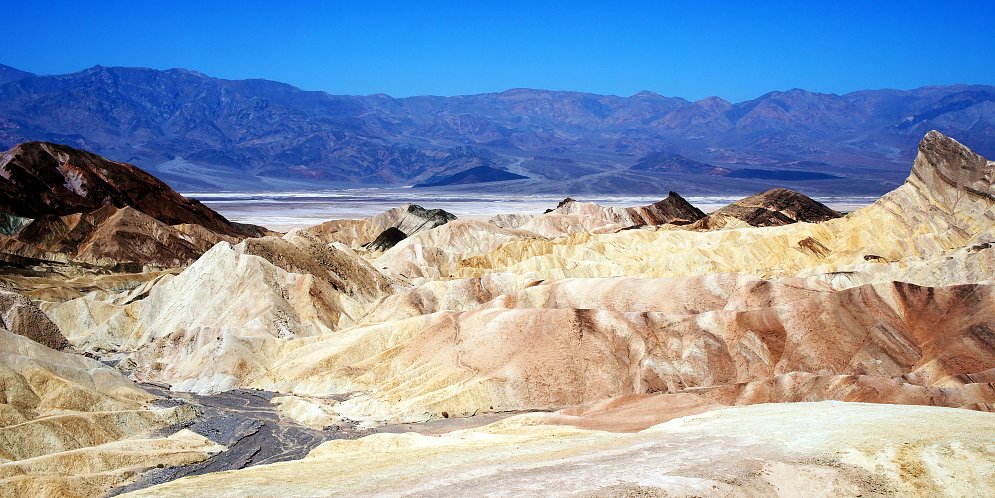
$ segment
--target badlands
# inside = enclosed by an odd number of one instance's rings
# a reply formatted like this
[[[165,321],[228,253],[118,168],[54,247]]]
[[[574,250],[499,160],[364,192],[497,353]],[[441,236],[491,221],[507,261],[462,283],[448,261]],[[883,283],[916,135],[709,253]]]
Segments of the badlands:
[[[936,131],[924,136],[907,182],[866,208],[842,215],[796,192],[775,188],[706,215],[675,193],[650,206],[617,209],[568,199],[544,213],[500,215],[488,220],[459,219],[444,211],[406,205],[367,219],[333,221],[283,234],[232,222],[131,166],[53,144],[25,143],[3,154],[0,169],[0,496],[470,496],[986,496],[995,486],[995,177],[995,164]]]

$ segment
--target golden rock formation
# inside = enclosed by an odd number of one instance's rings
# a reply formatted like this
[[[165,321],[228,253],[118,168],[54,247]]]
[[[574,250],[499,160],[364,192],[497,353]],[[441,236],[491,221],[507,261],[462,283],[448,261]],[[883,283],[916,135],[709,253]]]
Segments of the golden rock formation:
[[[218,497],[255,496],[366,496],[404,494],[443,496],[526,494],[596,496],[802,496],[825,497],[891,494],[907,496],[946,496],[975,495],[989,487],[995,466],[990,442],[995,435],[995,418],[991,414],[944,408],[825,402],[757,405],[716,410],[663,423],[635,433],[595,431],[544,423],[547,416],[536,414],[518,416],[482,428],[436,436],[384,434],[325,443],[301,460],[251,468],[235,472],[189,477],[127,495],[138,497],[190,495]]]
[[[545,411],[438,437],[391,433],[325,443],[302,460],[180,480],[134,493],[139,496],[188,494],[220,496],[408,493],[442,495],[496,492],[635,494],[689,493],[726,495],[977,494],[995,474],[991,442],[994,435],[995,357],[995,165],[948,137],[932,131],[924,137],[907,182],[865,209],[819,223],[786,223],[822,211],[782,192],[760,217],[777,226],[753,227],[756,212],[725,212],[722,226],[687,226],[700,217],[673,197],[647,208],[608,208],[569,201],[547,214],[503,216],[485,220],[452,220],[403,207],[366,220],[336,221],[274,237],[219,243],[179,274],[162,274],[116,293],[105,290],[50,300],[43,308],[75,347],[95,354],[118,355],[136,379],[167,383],[173,390],[213,393],[239,387],[277,391],[280,416],[316,428],[350,419],[367,427],[508,412]],[[15,425],[35,420],[46,405],[28,400],[2,412]],[[18,460],[45,455],[44,445],[5,450]],[[384,245],[369,245],[391,227],[405,234]],[[91,445],[111,444],[128,435],[115,433]],[[39,432],[29,440],[60,440]]]
[[[95,360],[71,353],[51,349],[28,338],[0,328],[0,384],[3,388],[0,400],[0,496],[94,496],[131,479],[140,471],[157,465],[195,463],[225,449],[187,430],[169,437],[148,437],[150,433],[191,420],[197,415],[189,405],[155,409],[151,404],[155,397],[140,388],[117,371]]]

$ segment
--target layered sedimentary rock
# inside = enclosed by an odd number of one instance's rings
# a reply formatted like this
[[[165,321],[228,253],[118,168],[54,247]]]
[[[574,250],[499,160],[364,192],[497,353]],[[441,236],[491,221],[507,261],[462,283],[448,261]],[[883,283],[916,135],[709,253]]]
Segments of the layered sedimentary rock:
[[[704,217],[703,213],[673,191],[668,196],[659,202],[647,206],[626,208],[601,206],[593,203],[579,202],[569,198],[561,202],[556,208],[539,215],[515,214],[494,216],[490,221],[503,228],[518,229],[531,232],[544,237],[557,237],[581,232],[598,233],[606,233],[629,228],[669,224],[684,225],[694,222]]]
[[[80,262],[103,266],[113,266],[125,263],[163,267],[175,267],[185,265],[196,259],[214,244],[223,240],[235,243],[238,238],[217,234],[199,225],[169,226],[131,207],[117,208],[108,205],[89,213],[79,213],[62,216],[47,215],[32,221],[10,237],[0,240],[0,251],[22,257],[46,261]]]
[[[365,305],[392,291],[393,284],[362,259],[352,257],[302,234],[289,234],[286,239],[271,237],[247,240],[235,246],[221,242],[176,277],[165,277],[141,295],[134,295],[130,300],[112,299],[97,301],[85,297],[47,306],[48,314],[62,326],[76,346],[92,352],[124,351],[130,354],[128,364],[134,368],[136,378],[173,384],[174,388],[202,392],[216,392],[244,385],[246,380],[266,370],[279,343],[294,338],[318,336],[352,324],[361,317]]]
[[[385,421],[468,415],[483,411],[550,409],[622,395],[766,382],[795,371],[831,376],[897,377],[914,386],[960,390],[935,402],[952,406],[991,404],[990,390],[949,379],[976,375],[994,366],[984,327],[994,319],[989,286],[944,287],[954,283],[987,282],[991,275],[991,249],[979,243],[993,228],[992,199],[961,187],[982,191],[984,174],[955,184],[941,180],[964,167],[992,171],[990,164],[948,138],[932,133],[925,138],[909,182],[874,205],[841,219],[776,227],[697,232],[672,227],[601,234],[579,233],[555,239],[478,220],[455,220],[406,238],[366,263],[360,255],[333,245],[362,242],[361,232],[330,231],[330,224],[276,238],[251,240],[234,247],[221,244],[179,276],[156,283],[145,297],[123,305],[82,299],[46,307],[74,343],[91,351],[129,351],[140,378],[167,383],[178,389],[208,392],[242,386],[321,395],[359,393],[338,408],[353,419]],[[814,400],[848,396],[843,390],[813,390]],[[381,216],[403,227],[407,209]],[[891,397],[886,391],[875,401],[924,400],[922,396]],[[905,277],[927,287],[891,283]],[[944,328],[941,338],[921,324]],[[656,275],[706,275],[661,279]],[[583,209],[566,202],[560,209]],[[394,284],[384,274],[406,280]],[[945,268],[940,276],[928,269]]]
[[[464,258],[450,276],[467,277],[493,271],[513,272],[535,279],[628,275],[651,276],[688,275],[735,271],[764,276],[775,276],[852,271],[869,262],[900,262],[905,265],[975,245],[995,240],[995,219],[990,182],[995,164],[975,154],[961,144],[936,132],[930,132],[923,140],[911,174],[906,183],[871,205],[844,217],[816,224],[802,223],[758,229],[750,228],[692,233],[676,230],[633,230],[607,234],[579,234],[555,240],[515,240],[502,245],[489,253]]]
[[[361,322],[365,324],[373,324],[424,315],[446,310],[463,311],[477,308],[495,299],[541,283],[537,281],[524,279],[516,275],[507,273],[492,273],[480,277],[461,279],[427,281],[416,287],[401,289],[369,307]]]
[[[691,227],[695,229],[714,229],[728,227],[732,228],[744,226],[779,226],[799,222],[817,223],[839,218],[841,214],[814,200],[800,193],[781,188],[777,188],[742,199],[722,208],[695,222]]]
[[[188,430],[182,430],[167,437],[134,437],[93,446],[0,464],[0,496],[19,497],[28,496],[62,498],[76,497],[85,498],[102,495],[116,487],[130,482],[141,472],[150,468],[156,468],[187,465],[200,462],[227,449],[206,438]]]
[[[12,322],[19,327],[40,324],[44,329],[18,335],[0,327],[0,384],[3,388],[0,400],[0,496],[93,496],[130,479],[140,470],[158,465],[197,462],[223,449],[202,437],[183,433],[168,437],[150,437],[150,433],[191,420],[197,414],[188,407],[155,408],[150,405],[156,398],[127,379],[118,371],[89,358],[48,348],[28,337],[58,343],[58,329],[51,330],[50,323],[23,311],[32,305],[16,300],[12,309],[21,318]],[[4,324],[11,323],[9,310],[4,317]],[[4,290],[4,301],[11,300]]]
[[[509,242],[527,240],[548,240],[532,232],[523,230],[502,228],[492,223],[480,220],[457,220],[432,230],[426,231],[405,239],[373,260],[373,265],[391,274],[409,279],[420,278],[438,279],[448,277],[456,272],[461,260],[469,254],[486,254]]]
[[[0,335],[4,347],[0,351],[4,368],[5,398],[2,406],[5,443],[0,457],[9,460],[35,456],[73,447],[88,434],[73,435],[73,424],[100,423],[110,412],[120,412],[142,424],[145,417],[138,410],[155,398],[143,391],[116,371],[94,360],[77,355],[49,349],[25,337],[3,330]],[[34,430],[47,436],[35,442],[26,436]],[[95,440],[96,444],[107,441]]]
[[[908,182],[869,207],[837,219],[791,192],[768,192],[720,215],[731,221],[721,230],[699,231],[685,225],[701,217],[674,195],[652,210],[609,208],[567,201],[544,215],[499,217],[492,220],[453,220],[405,207],[366,220],[331,222],[284,236],[218,244],[180,274],[167,274],[116,294],[103,291],[43,307],[77,348],[116,358],[139,379],[167,384],[176,390],[210,393],[240,387],[277,391],[280,416],[319,428],[349,419],[366,427],[531,410],[553,412],[518,417],[490,427],[431,438],[413,435],[384,435],[325,444],[304,460],[261,467],[219,476],[186,478],[139,494],[287,494],[423,492],[437,494],[535,489],[541,481],[557,492],[743,494],[975,494],[993,473],[990,444],[995,399],[995,164],[933,131],[923,139]],[[732,223],[779,225],[734,228]],[[495,461],[513,471],[493,472]]]
[[[50,320],[46,314],[25,297],[4,284],[0,284],[0,327],[14,334],[24,336],[40,344],[53,349],[64,349],[70,345],[56,325]]]
[[[225,496],[264,495],[325,496],[332,494],[359,496],[406,494],[441,496],[494,495],[633,496],[869,496],[881,495],[930,496],[976,495],[987,490],[995,468],[990,442],[995,435],[995,415],[943,408],[825,402],[821,403],[768,404],[713,411],[676,420],[632,434],[592,431],[563,426],[544,425],[545,415],[522,415],[483,428],[435,436],[388,434],[324,443],[302,460],[183,479],[134,493],[130,496]]]
[[[925,388],[944,387],[950,392],[943,396],[900,397],[900,388],[865,393],[867,402],[921,402],[953,406],[995,404],[995,388],[985,383],[995,363],[995,342],[990,324],[995,323],[995,298],[992,287],[974,285],[943,288],[925,288],[899,283],[879,284],[838,291],[762,281],[733,289],[730,296],[707,296],[708,287],[695,287],[679,281],[648,283],[636,279],[634,288],[620,282],[602,287],[606,294],[559,298],[541,286],[525,289],[539,298],[498,298],[490,308],[464,312],[442,312],[345,332],[333,337],[310,340],[277,364],[260,386],[320,394],[329,386],[344,386],[370,394],[342,403],[339,409],[356,419],[420,419],[443,416],[467,416],[478,412],[554,408],[634,393],[673,392],[765,381],[793,372],[903,379],[901,383]],[[812,399],[837,399],[836,391],[812,391]],[[683,301],[672,297],[691,289],[703,291]],[[655,288],[657,299],[639,299],[648,288]],[[599,309],[577,307],[595,303]],[[746,402],[769,400],[759,396]]]
[[[148,270],[134,268],[134,271],[109,271],[105,268],[96,268],[79,265],[52,264],[20,270],[7,268],[0,276],[1,281],[26,297],[37,302],[56,303],[82,297],[94,300],[112,300],[116,302],[125,302],[145,294],[150,287],[163,277],[175,274],[182,270],[176,269]]]
[[[60,145],[40,142],[27,142],[8,150],[0,159],[0,210],[7,221],[0,237],[0,249],[6,261],[12,256],[30,260],[84,263],[103,266],[113,266],[123,263],[169,267],[188,264],[221,239],[231,242],[266,233],[259,227],[234,224],[197,201],[186,199],[149,174],[129,164],[115,162],[87,152]]]
[[[349,246],[358,247],[373,243],[384,231],[393,228],[409,237],[445,224],[456,219],[451,213],[438,209],[426,209],[417,205],[407,204],[366,219],[356,220],[334,220],[308,228],[306,232],[328,243],[341,243]],[[388,247],[376,247],[381,250]]]

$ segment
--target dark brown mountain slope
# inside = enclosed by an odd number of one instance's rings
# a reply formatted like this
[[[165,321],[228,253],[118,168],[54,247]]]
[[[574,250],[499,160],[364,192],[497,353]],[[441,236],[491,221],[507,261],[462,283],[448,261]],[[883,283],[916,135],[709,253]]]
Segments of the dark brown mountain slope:
[[[158,267],[174,267],[186,265],[222,239],[231,242],[267,233],[262,227],[234,224],[199,202],[185,198],[153,176],[132,165],[108,160],[100,156],[66,146],[42,142],[27,142],[14,147],[0,156],[0,227],[0,260],[24,264],[19,258],[44,261],[88,263],[108,268],[128,263]]]
[[[236,242],[244,237],[224,236],[195,224],[167,225],[129,206],[119,209],[109,204],[89,213],[79,213],[62,216],[47,215],[34,220],[11,237],[0,237],[0,252],[37,260],[54,261],[74,261],[103,266],[116,266],[126,262],[159,267],[179,267],[190,263],[220,241]]]
[[[42,142],[25,142],[7,151],[0,158],[0,210],[18,216],[36,219],[48,215],[62,216],[79,213],[89,213],[108,204],[120,208],[128,206],[168,225],[189,224],[199,225],[219,234],[238,237],[250,235],[249,230],[235,225],[198,201],[185,198],[155,177],[132,165],[108,160],[95,154],[66,146]]]
[[[739,200],[712,213],[692,225],[696,229],[714,229],[726,226],[730,219],[735,219],[752,226],[779,226],[799,222],[820,222],[840,217],[841,214],[803,194],[787,189],[777,188]]]
[[[627,210],[635,220],[641,220],[646,225],[677,224],[681,225],[696,221],[704,217],[704,213],[675,192],[671,191],[666,198],[648,206],[629,208]]]

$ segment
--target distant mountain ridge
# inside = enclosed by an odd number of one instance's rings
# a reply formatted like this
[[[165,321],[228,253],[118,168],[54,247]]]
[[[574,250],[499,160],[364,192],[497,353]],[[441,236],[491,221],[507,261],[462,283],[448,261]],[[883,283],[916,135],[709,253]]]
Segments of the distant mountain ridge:
[[[971,85],[936,86],[909,90],[868,90],[839,95],[794,90],[771,93],[737,104],[715,97],[694,102],[644,91],[629,97],[518,88],[498,93],[448,97],[336,96],[266,80],[222,80],[184,69],[115,68],[99,66],[66,75],[36,75],[0,65],[0,148],[35,140],[67,144],[144,167],[177,188],[191,190],[259,190],[341,185],[397,186],[427,183],[483,166],[527,179],[460,184],[458,188],[507,192],[604,193],[655,193],[678,190],[687,194],[753,192],[773,187],[803,189],[808,193],[880,193],[898,184],[922,134],[933,128],[951,135],[983,154],[995,155],[995,86]],[[633,168],[661,154],[675,154],[696,168]],[[772,171],[799,170],[833,177],[779,174],[736,174],[741,169]]]
[[[433,177],[422,183],[414,185],[414,187],[426,187],[456,185],[527,179],[528,177],[493,168],[489,166],[478,166],[455,174],[441,177]]]

